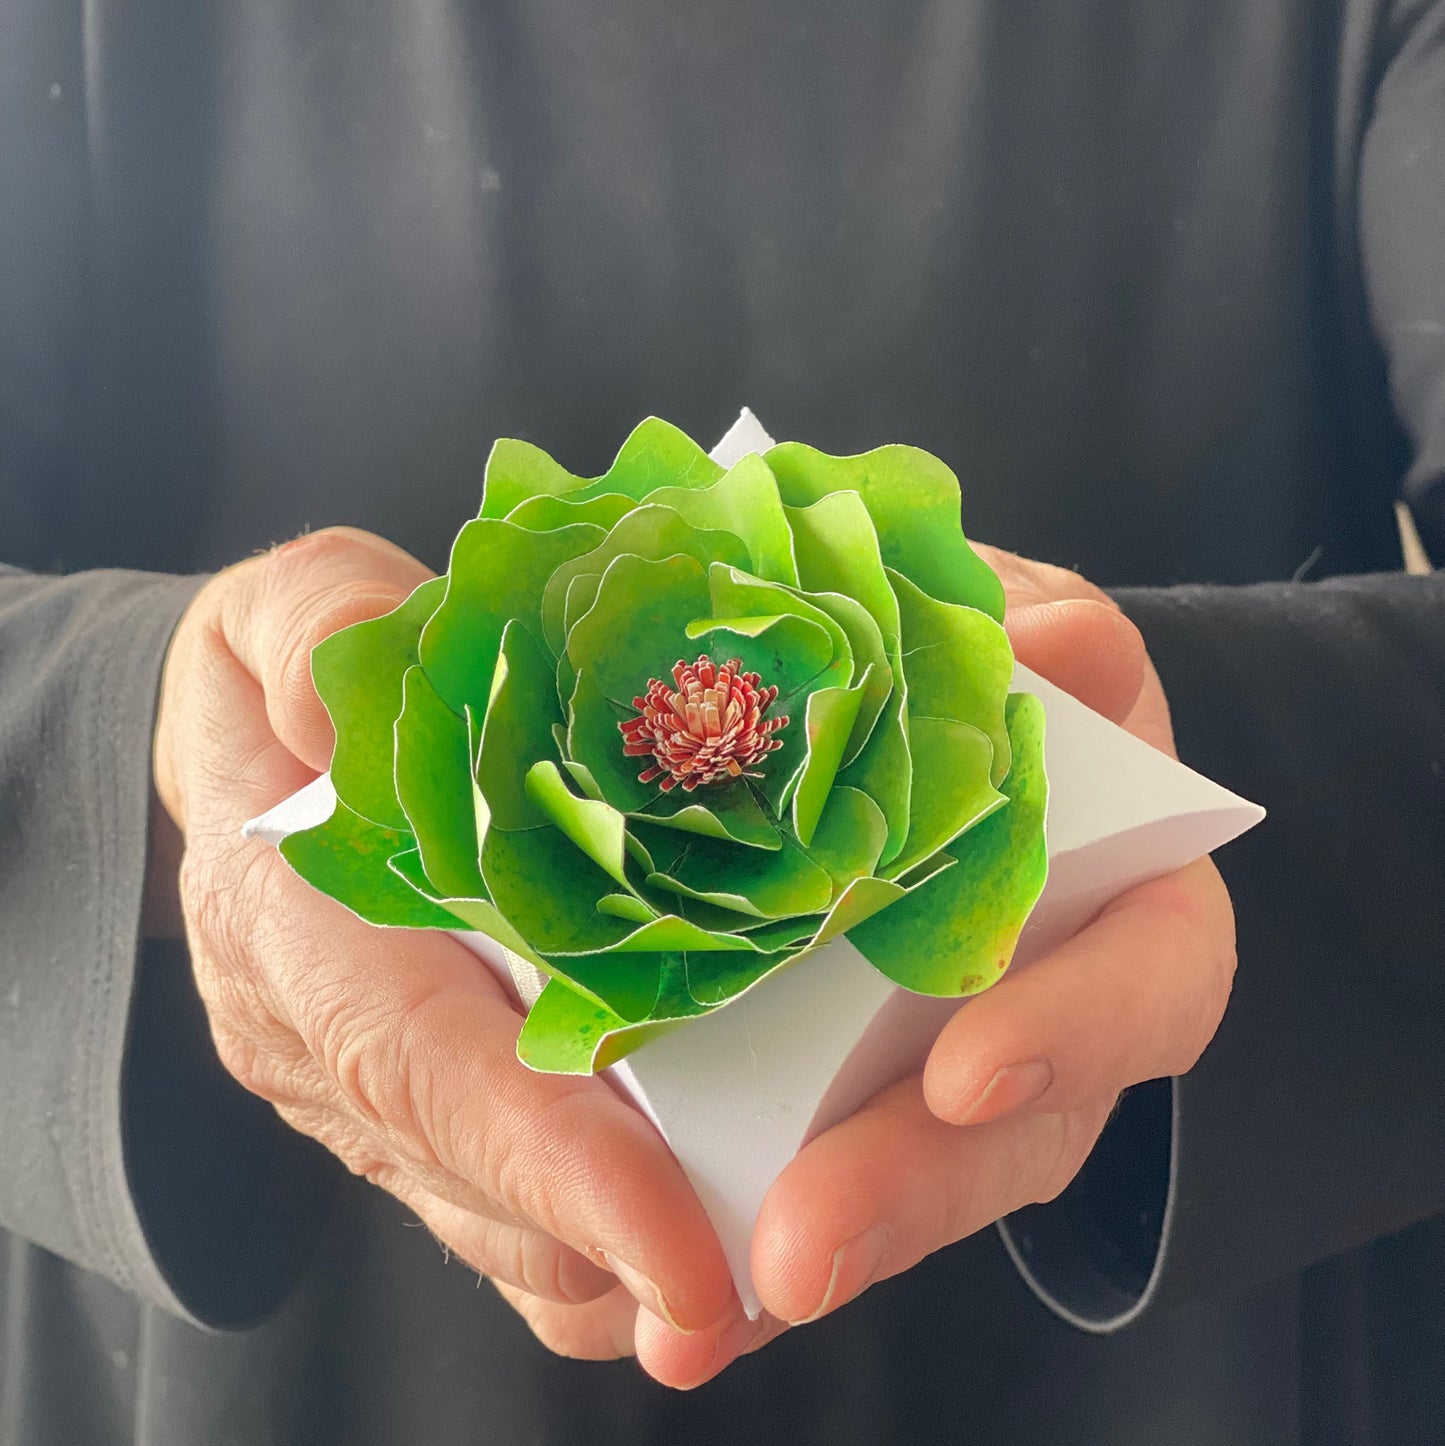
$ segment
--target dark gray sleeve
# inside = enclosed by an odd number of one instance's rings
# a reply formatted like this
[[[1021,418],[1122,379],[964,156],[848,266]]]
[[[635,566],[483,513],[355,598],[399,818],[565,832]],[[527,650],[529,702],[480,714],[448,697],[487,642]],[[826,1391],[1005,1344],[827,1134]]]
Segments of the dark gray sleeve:
[[[220,1073],[181,949],[140,951],[139,927],[151,796],[150,749],[160,669],[173,627],[201,580],[109,571],[45,578],[0,565],[0,1227],[35,1242],[178,1314],[210,1324],[242,1323],[273,1307],[293,1282],[299,1258],[325,1215],[325,1175],[302,1141]]]
[[[1005,1242],[1033,1288],[1064,1317],[1095,1331],[1126,1324],[1149,1299],[1251,1284],[1362,1244],[1445,1209],[1445,582],[1438,572],[1426,578],[1382,577],[1238,589],[1141,590],[1117,595],[1145,636],[1170,698],[1183,760],[1269,808],[1269,820],[1218,858],[1238,912],[1240,964],[1234,996],[1217,1039],[1190,1075],[1130,1091],[1078,1179],[1056,1202],[1015,1214],[1003,1227]],[[1445,0],[1394,0],[1377,10],[1378,80],[1358,154],[1359,257],[1396,413],[1413,449],[1401,487],[1437,567],[1445,554]]]
[[[1233,998],[1217,1038],[1191,1074],[1131,1091],[1081,1176],[1057,1201],[1013,1215],[1004,1236],[1031,1283],[1057,1310],[1083,1326],[1105,1330],[1127,1322],[1150,1293],[1164,1299],[1254,1283],[1362,1244],[1445,1209],[1445,967],[1445,573],[1231,589],[1187,588],[1118,594],[1146,638],[1173,704],[1182,758],[1270,810],[1264,825],[1222,851],[1218,861],[1236,904],[1240,964]]]

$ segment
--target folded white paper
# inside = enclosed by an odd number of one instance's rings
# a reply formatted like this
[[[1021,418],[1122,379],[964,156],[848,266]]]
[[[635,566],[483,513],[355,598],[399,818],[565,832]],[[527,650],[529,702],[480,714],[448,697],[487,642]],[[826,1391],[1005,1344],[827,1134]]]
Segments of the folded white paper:
[[[848,1116],[875,1092],[917,1070],[960,1000],[918,996],[887,981],[844,936],[766,980],[731,1004],[652,1041],[605,1073],[615,1087],[654,1123],[685,1171],[717,1231],[744,1307],[753,1318],[761,1311],[748,1262],[753,1227],[768,1187],[809,1139]],[[1021,936],[1012,967],[1020,968],[1070,937],[1108,902],[1136,884],[1173,872],[1261,821],[1264,811],[1131,736],[1025,668],[1017,667],[1013,687],[1039,696],[1046,714],[1048,882]],[[336,797],[325,775],[246,826],[246,833],[275,844],[291,833],[326,821]],[[529,1005],[546,981],[536,969],[479,933],[455,934]],[[773,442],[747,409],[711,454],[725,467]]]

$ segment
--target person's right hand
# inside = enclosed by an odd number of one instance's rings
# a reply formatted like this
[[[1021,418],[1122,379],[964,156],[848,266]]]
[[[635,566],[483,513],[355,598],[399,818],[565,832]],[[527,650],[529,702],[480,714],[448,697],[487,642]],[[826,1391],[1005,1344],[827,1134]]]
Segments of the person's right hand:
[[[158,795],[185,838],[178,892],[195,973],[221,1061],[236,1079],[363,1176],[401,1200],[450,1248],[499,1287],[550,1349],[600,1359],[631,1353],[638,1304],[688,1330],[712,1325],[735,1299],[721,1248],[693,1191],[653,1127],[598,1079],[546,1076],[526,1070],[513,1053],[521,1018],[484,965],[443,933],[373,928],[296,876],[271,846],[241,837],[240,826],[312,779],[329,762],[334,733],[310,681],[312,646],[340,627],[389,611],[430,574],[414,558],[373,535],[337,528],[308,536],[218,574],[200,590],[178,627],[165,668],[154,758]]]

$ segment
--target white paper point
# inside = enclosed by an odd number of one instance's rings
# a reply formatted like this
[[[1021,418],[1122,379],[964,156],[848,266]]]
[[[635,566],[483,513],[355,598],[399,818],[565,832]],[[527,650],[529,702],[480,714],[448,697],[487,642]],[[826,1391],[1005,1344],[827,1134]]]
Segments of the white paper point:
[[[759,984],[737,1002],[657,1038],[605,1073],[615,1087],[655,1124],[682,1166],[717,1231],[745,1310],[753,1318],[762,1309],[752,1282],[749,1255],[753,1227],[768,1188],[805,1143],[849,1115],[874,1093],[919,1069],[943,1025],[962,1003],[912,994],[883,978],[845,937]],[[1021,936],[1012,967],[1021,968],[1071,936],[1115,896],[1199,858],[1261,821],[1264,811],[1136,739],[1025,668],[1017,667],[1013,686],[1039,696],[1046,713],[1048,883]],[[245,827],[247,834],[272,842],[329,818],[336,797],[325,775]],[[527,1004],[537,997],[541,974],[483,935],[455,934]],[[746,409],[711,454],[724,467],[773,445],[757,418]]]

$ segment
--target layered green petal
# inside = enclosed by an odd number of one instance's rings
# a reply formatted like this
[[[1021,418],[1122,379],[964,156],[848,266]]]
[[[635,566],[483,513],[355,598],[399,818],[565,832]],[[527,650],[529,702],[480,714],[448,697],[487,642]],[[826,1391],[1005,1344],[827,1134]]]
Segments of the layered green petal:
[[[702,530],[671,508],[647,503],[628,514],[593,549],[556,567],[546,584],[542,601],[542,619],[545,641],[554,652],[561,653],[568,637],[565,622],[568,591],[574,579],[604,575],[612,560],[625,556],[657,561],[679,554],[695,558],[703,567],[719,561],[745,566],[749,560],[744,542],[730,532]]]
[[[933,598],[977,608],[1001,622],[1004,610],[1003,587],[994,573],[967,543],[960,525],[960,492],[957,479],[944,462],[914,447],[891,445],[851,457],[833,457],[798,442],[774,446],[764,458],[777,478],[782,499],[788,507],[807,507],[839,491],[857,491],[873,521],[883,562],[906,575]]]
[[[741,848],[728,842],[702,837],[684,840],[676,856],[663,855],[655,834],[650,836],[654,870],[646,880],[651,887],[696,899],[727,910],[764,919],[813,913],[827,908],[833,894],[830,875],[796,843],[786,837],[777,851]]]
[[[899,877],[1006,803],[1006,796],[990,784],[993,750],[988,738],[978,729],[946,719],[913,717],[910,724],[910,751],[914,770],[908,835],[898,856],[883,869],[884,877]]]
[[[404,706],[396,724],[396,784],[426,875],[443,894],[465,897],[482,891],[473,793],[466,783],[470,770],[470,749],[467,722],[449,710],[432,687],[422,667],[409,668],[404,681]]]
[[[822,688],[811,693],[807,699],[804,728],[806,748],[791,799],[793,829],[805,847],[811,840],[836,776],[867,688],[867,676],[851,688]]]
[[[1014,764],[1002,787],[1009,804],[968,832],[955,850],[958,864],[888,909],[884,916],[863,923],[850,932],[850,940],[885,976],[916,992],[946,996],[974,993],[996,982],[1010,961],[1020,933],[1048,876],[1045,825],[1047,786],[1044,765],[1044,714],[1042,704],[1031,695],[1014,694],[1007,705]]]
[[[899,603],[903,624],[903,657],[911,714],[949,719],[978,728],[988,737],[994,753],[989,776],[996,786],[1008,773],[1010,747],[1004,709],[1015,665],[1011,646],[1002,626],[980,610],[939,601],[927,595],[901,574],[891,571],[889,575]]]
[[[688,623],[708,611],[710,600],[706,575],[701,564],[691,556],[679,555],[656,561],[630,556],[614,558],[604,574],[594,604],[572,629],[566,641],[566,657],[576,671],[587,670],[603,696],[625,708],[634,697],[645,691],[649,679],[686,653]]]
[[[419,853],[414,849],[399,853],[390,859],[389,866],[392,872],[418,893],[471,930],[481,932],[536,967],[546,971],[549,967],[502,915],[495,905],[484,894],[465,897],[449,897],[436,888],[424,870]],[[458,923],[446,926],[455,929]]]
[[[781,503],[775,479],[761,456],[749,453],[718,481],[707,488],[665,487],[650,494],[648,504],[671,507],[699,529],[726,531],[743,541],[750,559],[742,565],[761,579],[798,585],[798,566],[794,556],[793,534]]]
[[[534,496],[519,504],[504,519],[532,531],[550,531],[580,523],[586,523],[609,529],[631,512],[635,504],[630,498],[609,492],[580,502],[570,497]]]
[[[487,464],[481,517],[501,519],[533,497],[566,497],[573,501],[589,501],[606,494],[623,495],[634,503],[642,501],[652,492],[667,486],[708,487],[724,473],[699,446],[677,428],[659,418],[648,418],[638,425],[624,443],[611,467],[599,478],[589,480],[572,475],[541,450],[527,443],[505,438],[497,442]]]
[[[422,631],[419,658],[439,696],[459,716],[468,706],[480,715],[489,701],[494,666],[507,622],[516,621],[541,637],[539,610],[548,579],[563,564],[595,547],[605,536],[600,528],[582,523],[550,532],[533,532],[502,520],[479,519],[464,526],[453,547],[445,597]]]
[[[413,847],[410,835],[373,824],[339,802],[326,822],[290,835],[281,841],[280,853],[300,876],[369,923],[383,926],[455,929],[459,924],[458,917],[434,903],[388,868],[390,858]]]
[[[336,741],[330,769],[333,786],[347,807],[370,821],[394,829],[405,829],[407,820],[397,797],[393,774],[393,727],[403,705],[403,674],[418,661],[418,643],[424,625],[440,605],[448,584],[443,576],[421,584],[400,607],[383,616],[342,629],[323,640],[311,653],[312,680],[336,730]]]
[[[858,491],[845,490],[828,493],[807,506],[786,508],[786,516],[793,536],[802,587],[811,592],[843,592],[864,606],[875,621],[886,643],[898,638],[900,631],[899,609],[886,573],[872,517]]]
[[[627,875],[626,819],[620,812],[603,802],[578,797],[568,789],[556,766],[549,762],[539,762],[527,772],[525,782],[527,796],[540,812],[619,885],[632,892],[633,886]]]
[[[474,779],[482,802],[479,835],[492,828],[512,831],[536,827],[544,821],[525,785],[526,773],[536,763],[557,758],[555,729],[562,727],[562,716],[553,685],[553,666],[542,646],[520,623],[513,621],[506,625],[494,674],[491,696],[486,707],[475,756]]]

